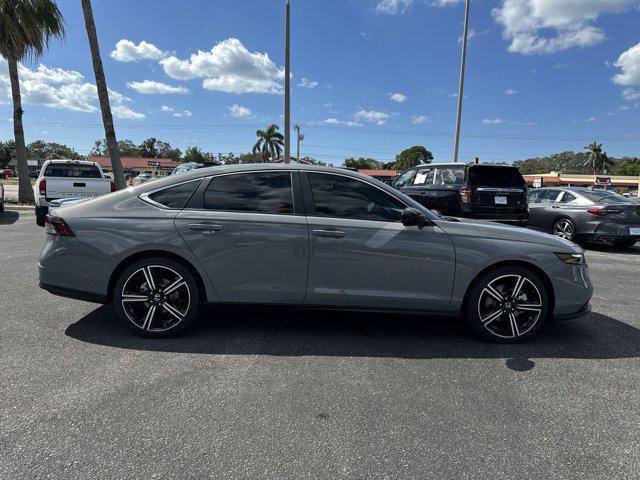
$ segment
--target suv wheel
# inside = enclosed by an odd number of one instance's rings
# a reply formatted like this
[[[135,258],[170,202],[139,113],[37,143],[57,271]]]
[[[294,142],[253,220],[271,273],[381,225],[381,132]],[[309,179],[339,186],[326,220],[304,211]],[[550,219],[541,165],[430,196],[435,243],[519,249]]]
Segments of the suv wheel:
[[[43,227],[45,226],[46,216],[48,212],[48,207],[35,206],[35,210],[36,222],[37,226]]]
[[[559,218],[554,224],[552,230],[553,235],[563,238],[570,241],[575,241],[576,237],[576,228],[574,223],[571,219],[567,218]]]
[[[200,310],[200,293],[198,284],[189,270],[179,263],[168,259],[158,257],[137,261],[123,271],[119,277],[114,289],[114,304],[119,317],[127,326],[140,335],[150,337],[168,337],[181,331],[198,317]]]
[[[511,267],[507,266],[498,268],[489,272],[478,279],[472,287],[467,300],[466,309],[467,318],[473,331],[482,338],[495,342],[508,343],[516,343],[531,337],[544,324],[551,309],[549,302],[549,296],[544,285],[538,276],[528,269],[515,266]]]

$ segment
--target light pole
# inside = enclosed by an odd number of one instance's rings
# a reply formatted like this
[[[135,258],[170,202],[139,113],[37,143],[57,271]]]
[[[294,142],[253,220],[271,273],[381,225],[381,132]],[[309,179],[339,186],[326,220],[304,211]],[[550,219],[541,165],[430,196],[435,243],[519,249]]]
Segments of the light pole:
[[[301,129],[300,125],[295,124],[297,125],[294,125],[294,129],[296,129],[297,133],[297,162],[300,163],[300,142],[304,140],[304,135],[300,133],[300,129]]]
[[[466,0],[466,4],[462,48],[462,54],[460,76],[457,113],[454,152],[453,161],[457,163],[458,159],[460,134],[463,97],[466,57],[468,38],[468,26],[470,6],[470,0]]]
[[[284,134],[285,138],[285,142],[284,163],[290,163],[290,0],[286,0],[286,29],[285,52],[285,111],[284,116],[285,126],[285,130]]]

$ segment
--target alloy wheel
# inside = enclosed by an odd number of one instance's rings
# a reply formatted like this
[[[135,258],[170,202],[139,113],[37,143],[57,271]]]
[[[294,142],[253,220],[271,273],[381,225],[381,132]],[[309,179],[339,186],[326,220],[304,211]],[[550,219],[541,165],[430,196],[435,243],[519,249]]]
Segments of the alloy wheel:
[[[539,320],[543,311],[542,296],[537,286],[525,276],[516,274],[502,275],[488,283],[482,291],[479,298],[477,308],[479,317],[483,327],[493,335],[501,338],[514,339],[525,335],[535,327]]]
[[[574,235],[574,227],[571,221],[564,219],[559,219],[555,224],[553,230],[554,235],[568,240],[572,240]]]
[[[122,288],[121,295],[122,308],[130,321],[139,328],[151,332],[163,332],[174,328],[185,319],[191,305],[191,293],[187,281],[173,269],[162,265],[146,265],[134,271],[126,280]]]

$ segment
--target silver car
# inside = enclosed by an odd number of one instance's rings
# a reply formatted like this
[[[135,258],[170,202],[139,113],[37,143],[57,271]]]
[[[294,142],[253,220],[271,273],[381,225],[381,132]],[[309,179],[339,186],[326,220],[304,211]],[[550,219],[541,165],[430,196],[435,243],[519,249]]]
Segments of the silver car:
[[[640,238],[640,205],[625,197],[609,191],[575,187],[535,189],[529,192],[529,226],[575,242],[588,241],[605,242],[619,248],[631,248]]]
[[[46,240],[39,262],[40,286],[54,294],[113,305],[120,319],[134,331],[145,336],[162,337],[177,333],[197,318],[206,303],[291,305],[314,308],[376,310],[457,316],[463,313],[474,332],[487,339],[512,343],[532,336],[547,320],[576,318],[589,312],[592,290],[582,249],[569,241],[538,232],[478,221],[441,218],[396,190],[368,176],[347,170],[312,166],[268,165],[225,166],[200,169],[62,208],[48,215]]]

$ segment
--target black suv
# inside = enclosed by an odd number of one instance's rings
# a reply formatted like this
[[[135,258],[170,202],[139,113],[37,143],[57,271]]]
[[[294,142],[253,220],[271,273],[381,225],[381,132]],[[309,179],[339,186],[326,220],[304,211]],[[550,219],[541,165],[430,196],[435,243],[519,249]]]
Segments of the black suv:
[[[526,182],[516,167],[491,165],[469,165],[457,163],[445,164],[435,164],[417,166],[404,172],[393,181],[393,186],[436,213],[449,216],[479,219],[526,226],[528,217],[527,192]]]

